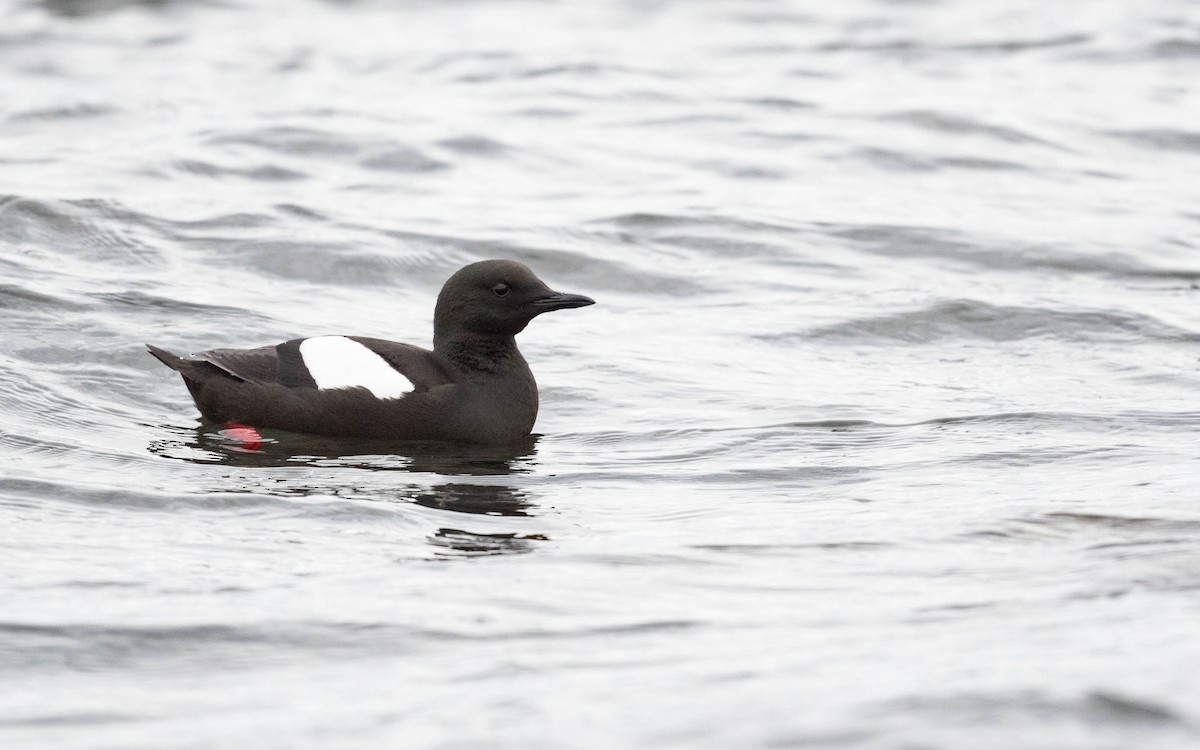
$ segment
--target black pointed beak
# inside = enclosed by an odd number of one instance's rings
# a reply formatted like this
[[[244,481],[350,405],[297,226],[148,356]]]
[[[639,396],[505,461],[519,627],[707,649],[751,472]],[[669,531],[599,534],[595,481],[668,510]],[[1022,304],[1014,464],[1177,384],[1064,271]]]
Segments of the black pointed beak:
[[[595,304],[594,300],[585,295],[551,292],[545,296],[538,299],[531,304],[540,312],[582,307]]]

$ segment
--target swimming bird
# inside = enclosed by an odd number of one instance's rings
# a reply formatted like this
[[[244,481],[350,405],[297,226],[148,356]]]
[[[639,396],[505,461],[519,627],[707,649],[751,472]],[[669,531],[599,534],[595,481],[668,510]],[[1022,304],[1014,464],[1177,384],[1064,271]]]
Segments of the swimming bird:
[[[546,312],[595,304],[588,296],[554,292],[525,265],[511,260],[484,260],[463,267],[446,281],[435,302],[433,351],[413,345],[359,336],[315,336],[252,349],[214,349],[182,357],[147,343],[150,353],[181,375],[204,420],[328,436],[498,444],[515,443],[531,433],[538,411],[538,389],[533,375],[514,339],[536,316]]]

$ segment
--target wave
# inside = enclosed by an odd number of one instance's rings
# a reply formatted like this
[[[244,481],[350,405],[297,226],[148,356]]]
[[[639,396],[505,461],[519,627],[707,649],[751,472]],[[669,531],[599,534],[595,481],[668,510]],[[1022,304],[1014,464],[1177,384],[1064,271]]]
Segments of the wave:
[[[804,340],[860,342],[928,343],[966,339],[996,342],[1007,342],[1041,338],[1081,341],[1097,340],[1131,342],[1150,340],[1187,343],[1200,342],[1200,333],[1175,327],[1148,315],[1111,310],[1076,310],[1010,305],[995,305],[977,300],[959,299],[939,301],[918,309],[871,317],[854,319],[795,332],[762,335],[757,338],[768,341]]]
[[[1141,278],[1147,278],[1195,282],[1200,281],[1200,267],[1159,268],[1145,264],[1131,256],[1112,252],[1080,252],[1044,245],[987,244],[965,232],[942,228],[875,224],[848,225],[818,222],[813,225],[815,230],[840,241],[848,242],[854,249],[871,254],[896,258],[930,258],[951,260],[986,269],[1021,271],[1042,271],[1047,270]]]

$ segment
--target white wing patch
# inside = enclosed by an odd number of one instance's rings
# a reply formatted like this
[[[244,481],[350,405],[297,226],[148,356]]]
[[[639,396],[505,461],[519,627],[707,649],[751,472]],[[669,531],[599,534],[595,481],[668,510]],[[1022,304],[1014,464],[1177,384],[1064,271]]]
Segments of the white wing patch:
[[[330,389],[356,387],[365,387],[378,398],[398,398],[415,389],[409,379],[393,368],[381,357],[365,346],[344,336],[320,336],[306,339],[300,343],[299,350],[305,365],[319,389]]]

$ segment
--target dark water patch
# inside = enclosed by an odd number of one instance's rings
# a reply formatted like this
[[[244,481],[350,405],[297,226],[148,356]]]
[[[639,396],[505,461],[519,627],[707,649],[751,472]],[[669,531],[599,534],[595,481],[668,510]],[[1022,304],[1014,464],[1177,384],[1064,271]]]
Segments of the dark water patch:
[[[1085,458],[1097,463],[1120,457],[1121,447],[1086,448],[1060,448],[1056,449],[1042,447],[1023,450],[1008,450],[976,452],[956,458],[938,458],[934,463],[948,465],[996,465],[1011,468],[1025,468]]]
[[[310,207],[293,204],[275,204],[274,209],[281,213],[291,217],[296,217],[313,221],[328,221],[329,217],[325,214]]]
[[[1087,546],[1088,551],[1112,551],[1118,554],[1112,555],[1119,559],[1128,559],[1136,557],[1143,557],[1149,554],[1157,556],[1165,548],[1181,548],[1187,552],[1195,545],[1195,539],[1186,539],[1163,537],[1154,538],[1107,542],[1094,544]]]
[[[859,428],[887,428],[891,426],[869,420],[851,419],[830,419],[828,420],[820,420],[792,422],[774,426],[801,429],[807,429],[836,432],[844,432]]]
[[[241,625],[193,624],[136,627],[99,624],[49,625],[9,621],[0,623],[6,654],[1,661],[8,670],[35,670],[67,666],[76,671],[89,672],[115,669],[160,668],[159,662],[169,662],[176,668],[210,669],[212,664],[219,663],[227,667],[295,658],[295,654],[316,652],[337,653],[345,656],[367,653],[369,649],[386,645],[391,649],[401,649],[424,639],[422,632],[393,627],[387,628],[350,622],[313,623],[277,622],[266,625],[245,624]]]
[[[1091,692],[1087,697],[1087,705],[1091,712],[1106,720],[1121,722],[1138,722],[1180,724],[1184,723],[1181,717],[1173,711],[1159,704],[1108,691]]]
[[[67,457],[79,457],[79,448],[76,442],[66,437],[51,437],[40,434],[36,435],[23,432],[20,423],[10,420],[6,430],[0,432],[0,446],[8,450],[12,459],[24,461],[44,460],[52,464],[63,460]]]
[[[975,157],[940,157],[901,152],[878,148],[860,148],[851,153],[852,157],[861,159],[874,166],[887,171],[908,172],[929,172],[945,169],[964,169],[990,171],[1031,171],[1030,167],[1013,161]]]
[[[538,106],[524,107],[513,110],[509,114],[515,117],[525,117],[542,120],[540,119],[562,120],[579,117],[581,113],[577,110],[559,106],[560,107],[544,106]]]
[[[274,621],[236,625],[206,624],[127,626],[88,623],[57,625],[25,623],[11,620],[0,623],[0,668],[12,674],[27,674],[45,669],[54,670],[66,667],[82,672],[146,669],[199,670],[207,672],[217,667],[237,669],[252,665],[258,670],[271,664],[311,660],[316,653],[325,658],[355,658],[378,659],[380,654],[401,655],[432,647],[441,648],[454,642],[513,643],[529,641],[588,640],[681,631],[696,625],[689,621],[647,621],[561,630],[545,629],[438,629],[392,624],[331,620],[323,621]],[[452,556],[479,556],[445,547]],[[533,536],[526,539],[511,539],[529,544],[542,541]]]
[[[778,43],[752,44],[740,44],[722,47],[719,54],[733,58],[741,57],[752,58],[761,57],[765,55],[776,56],[785,56],[804,51],[799,45],[788,43]]]
[[[271,500],[256,506],[251,511],[237,509],[237,517],[243,520],[251,516],[294,521],[301,519],[316,521],[314,540],[335,527],[382,527],[388,530],[387,543],[402,543],[409,540],[409,535],[396,530],[402,526],[425,526],[411,511],[410,496],[420,491],[419,487],[409,484],[382,484],[369,478],[357,477],[352,470],[346,472],[312,473],[271,476],[247,471],[224,477],[218,482],[204,480],[180,487],[180,491],[186,491],[209,497],[246,493]],[[303,536],[288,543],[307,544],[310,538]]]
[[[579,288],[613,291],[633,295],[659,295],[660,302],[674,298],[694,296],[709,291],[708,287],[689,274],[663,268],[657,270],[612,259],[607,259],[598,263],[590,263],[573,274],[568,271],[565,275]],[[602,295],[594,295],[600,304],[607,304]]]
[[[850,158],[858,159],[870,165],[885,171],[896,172],[929,172],[937,169],[936,159],[921,155],[873,146],[855,148],[849,153]],[[839,161],[844,157],[838,156]]]
[[[785,436],[808,431],[840,433],[863,429],[889,430],[896,426],[865,420],[831,419],[730,427],[705,427],[649,429],[635,434],[624,431],[597,431],[585,433],[562,433],[557,436],[559,440],[574,440],[592,446],[628,446],[634,441],[638,447],[647,444],[656,446],[667,445],[685,446],[690,442],[702,442],[708,444],[730,445],[736,443],[756,443],[769,436]],[[661,449],[656,447],[656,456],[662,458]],[[688,451],[683,454],[699,457]],[[721,450],[717,447],[711,450]]]
[[[651,129],[679,129],[685,126],[723,125],[740,123],[744,122],[744,118],[736,115],[722,113],[704,112],[695,114],[658,116],[649,118],[641,117],[622,123],[623,127]]]
[[[833,465],[824,465],[812,463],[801,463],[796,465],[738,469],[695,473],[690,476],[699,484],[713,486],[727,486],[733,489],[751,484],[770,486],[773,491],[785,491],[808,490],[825,486],[858,484],[870,481],[877,476],[876,467],[857,465],[844,459]],[[791,501],[798,502],[812,501],[821,502],[821,498],[814,497],[794,496]],[[841,445],[843,451],[852,446]]]
[[[423,507],[465,514],[510,517],[525,517],[531,515],[531,509],[535,507],[527,492],[506,486],[454,483],[447,483],[419,491],[413,495],[412,502]]]
[[[769,144],[784,144],[805,143],[830,140],[821,134],[802,132],[774,132],[757,129],[751,129],[739,133],[739,136],[755,140],[759,140]]]
[[[627,495],[677,486],[683,476],[690,484],[715,491],[728,491],[730,497],[740,497],[747,486],[761,486],[764,494],[803,491],[825,486],[840,486],[864,483],[877,476],[874,466],[851,465],[840,456],[821,464],[808,455],[802,463],[790,456],[781,460],[775,455],[765,455],[762,449],[747,445],[739,450],[731,446],[714,452],[710,459],[745,457],[747,463],[755,462],[762,465],[755,468],[709,468],[712,462],[690,457],[654,462],[645,459],[643,455],[623,456],[629,468],[590,468],[580,472],[560,471],[556,476],[560,478],[569,477],[574,480],[586,479],[589,489],[619,489]],[[711,511],[670,512],[655,521],[678,520],[679,516],[703,515]],[[820,497],[795,495],[795,502],[820,501]],[[789,443],[786,447],[797,451],[804,450],[807,446]]]
[[[199,0],[195,2],[188,0],[40,0],[39,4],[51,14],[68,18],[78,18],[119,12],[131,9],[162,11],[181,6],[195,6],[224,7],[225,3],[218,0]]]
[[[1004,54],[1019,53],[1027,51],[1067,47],[1076,47],[1093,42],[1093,36],[1088,34],[1076,33],[1041,38],[1002,40],[954,45],[947,45],[945,49],[975,53],[997,53]]]
[[[920,607],[915,609],[917,616],[913,618],[913,622],[924,622],[937,621],[937,619],[928,617],[927,615],[946,614],[953,616],[963,612],[976,612],[990,610],[996,608],[1001,602],[990,599],[990,601],[960,602]],[[937,618],[947,622],[950,618]]]
[[[90,579],[88,580],[66,580],[53,584],[55,588],[66,589],[90,590],[103,589],[143,589],[147,586],[143,581],[100,579]]]
[[[769,111],[788,112],[813,109],[818,105],[808,101],[785,97],[764,97],[758,98],[733,99],[732,102],[746,104]]]
[[[532,542],[549,540],[542,534],[491,533],[471,532],[457,529],[441,528],[428,538],[429,543],[438,548],[442,556],[466,556],[473,557],[518,554],[526,554],[535,550]]]
[[[678,291],[671,292],[671,296],[692,295],[709,291],[698,273],[683,273],[692,268],[703,270],[709,258],[732,259],[764,258],[791,266],[830,268],[837,267],[825,259],[814,259],[796,251],[800,231],[784,225],[739,217],[716,215],[679,215],[638,213],[590,221],[586,230],[575,232],[587,239],[653,248],[671,254],[671,262],[657,264],[646,272],[662,274],[665,269],[678,265],[679,251],[684,251],[695,257],[675,274],[672,282]],[[650,289],[630,289],[630,291],[648,291],[660,289],[657,284]]]
[[[543,247],[496,239],[482,239],[373,227],[361,227],[366,230],[392,241],[388,244],[397,248],[395,256],[388,259],[404,270],[404,279],[438,287],[459,267],[475,261],[496,258],[508,258],[527,264],[552,284],[591,286],[630,274],[618,261],[593,258],[582,252],[553,246]]]
[[[269,214],[263,213],[237,212],[236,213],[220,214],[200,219],[190,220],[171,220],[154,217],[144,217],[147,225],[161,229],[166,236],[186,238],[193,236],[194,230],[212,231],[217,230],[254,230],[277,227],[277,220]]]
[[[636,264],[611,257],[599,258],[582,251],[524,245],[502,241],[432,237],[402,232],[387,231],[388,236],[416,238],[423,242],[442,245],[453,250],[452,258],[460,264],[491,258],[509,258],[529,265],[553,285],[578,287],[582,289],[618,291],[631,294],[657,294],[668,298],[698,294],[706,288],[695,276],[682,270],[649,264]],[[562,230],[560,234],[574,241],[594,242],[603,232]],[[420,271],[444,281],[446,265],[433,269],[426,267]],[[635,238],[629,237],[626,241],[637,242]]]
[[[764,494],[774,491],[790,493],[827,486],[841,486],[864,483],[877,476],[873,467],[839,464],[733,469],[715,468],[706,472],[702,461],[689,462],[685,470],[675,464],[663,462],[656,467],[638,468],[631,456],[629,468],[588,469],[579,471],[563,470],[555,474],[559,480],[586,481],[589,491],[605,490],[619,492],[630,498],[653,497],[649,493],[678,486],[683,476],[689,484],[714,491],[727,491],[731,498],[742,496],[747,486],[758,485],[769,488]],[[667,512],[667,518],[656,518],[655,522],[669,521],[680,516],[700,516],[714,511]],[[796,496],[797,502],[821,500],[815,496]],[[761,463],[764,457],[754,453],[753,458]]]
[[[506,63],[515,63],[521,59],[521,55],[511,51],[499,49],[491,50],[472,50],[438,51],[420,61],[419,65],[415,68],[416,72],[424,74],[437,72],[454,67],[482,65],[492,67]]]
[[[1008,520],[987,528],[972,531],[964,535],[974,541],[996,541],[1062,545],[1066,542],[1088,553],[1098,553],[1108,559],[1160,558],[1164,555],[1190,555],[1200,540],[1200,522],[1194,520],[1072,511],[1052,511]],[[1158,583],[1147,580],[1145,570],[1131,570],[1129,574],[1136,579],[1136,585],[1143,588],[1172,589],[1180,586],[1179,576],[1173,575]],[[1177,571],[1191,575],[1192,571],[1186,567]],[[1127,594],[1131,584],[1118,589]]]
[[[406,264],[400,258],[352,248],[346,245],[326,242],[284,240],[280,239],[218,240],[194,241],[220,256],[228,262],[279,278],[303,281],[322,285],[329,284],[356,288],[367,287],[395,286],[405,279]]]
[[[208,144],[223,146],[228,145],[249,146],[287,155],[306,157],[349,157],[357,155],[363,147],[362,143],[351,136],[318,129],[288,126],[270,126],[240,132],[217,132],[208,138]]]
[[[726,177],[735,179],[754,180],[781,180],[789,177],[789,173],[781,169],[746,163],[738,163],[721,160],[701,160],[693,164],[694,167]]]
[[[878,707],[875,713],[936,721],[939,726],[960,725],[987,727],[993,732],[1001,733],[1016,726],[1041,725],[1048,731],[1052,725],[1066,723],[1092,727],[1098,722],[1113,728],[1117,725],[1164,725],[1186,731],[1188,735],[1195,735],[1195,729],[1178,714],[1162,705],[1133,698],[1109,691],[1096,691],[1074,698],[1053,698],[1036,691],[1011,693],[967,693],[940,697],[932,696],[913,697]],[[1148,741],[1149,737],[1141,736],[1141,741]]]
[[[104,304],[107,310],[127,308],[142,312],[175,316],[192,316],[217,319],[226,317],[243,318],[261,313],[244,308],[187,301],[130,290],[121,292],[107,292],[91,293],[86,296]]]
[[[235,177],[243,178],[255,181],[284,182],[308,179],[309,175],[300,171],[270,164],[264,164],[252,166],[226,167],[195,159],[177,161],[174,166],[179,171],[193,175],[216,178]]]
[[[1172,38],[1157,42],[1150,49],[1150,56],[1157,59],[1175,60],[1180,59],[1188,60],[1189,59],[1200,58],[1200,40],[1184,38]]]
[[[1052,430],[1073,433],[1104,434],[1144,433],[1149,426],[1169,434],[1200,427],[1200,414],[1189,413],[1131,412],[1094,413],[1042,411],[1003,412],[949,416],[907,423],[888,423],[865,420],[832,420],[795,422],[749,428],[736,428],[735,433],[746,432],[757,443],[790,433],[815,433],[810,437],[804,437],[804,448],[812,450],[844,450],[850,446],[872,446],[911,442],[913,428],[928,430],[932,439],[942,429],[979,426],[999,430],[1035,431],[1042,433]],[[1125,445],[1108,443],[1100,446],[1089,445],[1063,449],[1059,457],[1086,456],[1102,459],[1107,452],[1121,452],[1130,449]],[[1038,450],[973,454],[959,459],[968,463],[986,459],[1009,460],[1024,457],[1035,461],[1042,452]],[[821,434],[829,435],[829,439],[822,441]]]
[[[821,23],[821,16],[796,9],[768,7],[755,8],[735,6],[729,8],[737,7],[736,11],[728,12],[727,17],[729,21],[734,23],[743,22],[756,26],[760,25],[775,28],[779,25],[802,26],[809,26]]]
[[[438,145],[443,148],[462,156],[495,157],[505,155],[510,151],[510,147],[501,142],[482,135],[465,135],[439,141]]]
[[[800,263],[811,267],[834,268],[832,264],[811,261],[796,257],[795,249],[782,242],[774,242],[722,234],[711,235],[693,234],[685,231],[677,234],[663,234],[655,237],[654,242],[661,245],[692,250],[705,257],[746,259],[757,258],[766,258],[777,262]]]
[[[796,229],[787,225],[740,217],[711,214],[689,215],[638,212],[613,216],[592,220],[590,224],[607,225],[619,228],[654,234],[667,230],[673,230],[683,227],[717,227],[735,231],[792,233]]]
[[[922,54],[929,54],[933,50],[926,44],[916,40],[904,38],[867,41],[855,41],[843,40],[819,43],[812,47],[812,52],[821,53],[862,52],[877,53],[881,55],[907,58]]]
[[[1129,418],[1121,415],[1091,414],[1068,412],[1028,411],[1024,412],[1006,412],[940,417],[916,423],[914,425],[939,425],[986,424],[1019,425],[1042,424],[1046,426],[1057,425],[1068,425],[1079,428],[1103,429],[1112,429],[1127,425]],[[1136,414],[1133,421],[1137,421]]]
[[[1151,340],[1188,343],[1200,341],[1200,334],[1176,328],[1149,316],[1113,310],[1101,311],[1056,310],[1048,308],[992,305],[981,301],[960,299],[935,302],[921,309],[847,321],[798,332],[761,335],[760,339],[773,342],[797,340],[921,344],[961,339],[1007,342],[1044,338],[1078,341],[1114,340],[1136,342]]]
[[[378,151],[360,160],[359,164],[367,169],[406,173],[421,173],[438,171],[450,168],[450,164],[446,162],[432,158],[415,149],[406,147],[390,147]]]
[[[119,113],[121,110],[113,105],[82,102],[76,104],[54,107],[33,109],[15,112],[8,116],[9,120],[15,122],[35,122],[39,123],[60,120],[90,120]]]
[[[46,347],[42,350],[34,349],[27,360],[0,362],[0,372],[17,374],[11,377],[0,378],[0,406],[6,415],[5,425],[11,429],[33,430],[33,434],[42,434],[46,428],[61,430],[63,435],[82,435],[93,431],[102,432],[111,427],[111,405],[106,403],[99,409],[95,386],[105,387],[103,380],[104,368],[93,370],[92,364],[84,362],[82,368],[100,376],[100,382],[76,382],[76,374],[71,372],[70,364],[79,361],[78,352],[64,352],[60,347]],[[47,368],[30,367],[32,359],[50,359],[52,366]]]
[[[144,717],[138,714],[111,712],[59,712],[0,719],[0,726],[11,727],[53,728],[58,727],[87,726],[132,723]]]
[[[42,47],[55,41],[58,37],[45,26],[40,26],[40,28],[34,29],[28,27],[12,32],[0,29],[0,49],[28,47]],[[22,67],[20,72],[39,74],[45,72],[45,68],[39,67],[34,68]]]
[[[246,146],[295,157],[329,159],[344,162],[351,159],[367,169],[409,173],[431,172],[449,168],[449,164],[428,156],[414,147],[373,136],[344,134],[319,129],[289,126],[274,126],[255,129],[238,133],[218,133],[208,137],[208,144],[216,146]]]
[[[117,487],[87,484],[79,477],[71,477],[58,481],[13,477],[0,477],[0,494],[7,497],[43,503],[52,502],[63,502],[100,508],[165,512],[194,511],[219,511],[236,510],[242,512],[279,502],[270,498],[243,493],[215,493],[203,495],[189,494],[186,488],[181,492],[156,492],[143,488]]]
[[[1193,533],[1200,532],[1200,521],[1188,519],[1166,519],[1162,518],[1130,515],[1114,515],[1098,513],[1057,511],[1044,514],[1041,518],[1044,522],[1060,527],[1100,528],[1116,530],[1188,532]]]
[[[87,308],[76,301],[36,291],[14,283],[0,283],[0,309],[13,311],[34,312],[53,314],[60,312],[77,312]]]
[[[1016,162],[994,159],[971,157],[947,157],[937,159],[937,163],[942,167],[951,168],[988,171],[1030,171],[1029,167]]]
[[[979,121],[972,118],[929,110],[906,110],[879,116],[881,120],[907,124],[935,133],[985,137],[1002,142],[1029,144],[1059,147],[1044,140],[1028,134],[1016,128],[994,125]]]
[[[181,236],[189,236],[196,229],[212,230],[219,229],[227,230],[276,228],[277,224],[275,218],[267,214],[251,214],[245,211],[240,211],[235,214],[219,214],[195,220],[161,220],[161,218],[152,218],[149,223],[153,226],[165,228],[177,233]]]
[[[450,274],[461,266],[477,260],[500,257],[514,258],[521,248],[505,242],[382,227],[367,227],[361,227],[388,240],[388,244],[402,250],[410,277],[431,285],[440,285]]]
[[[1015,246],[1009,243],[985,244],[960,231],[939,228],[892,225],[845,225],[817,223],[813,225],[817,231],[830,237],[847,242],[856,249],[881,256],[904,258],[938,258],[996,270],[1041,271],[1049,270],[1076,273],[1102,274],[1125,277],[1200,281],[1200,268],[1186,269],[1152,268],[1122,254],[1096,251],[1081,253],[1066,251],[1054,247],[1033,245]]]
[[[266,472],[252,462],[221,461],[230,471],[215,477],[204,473],[175,487],[180,492],[202,495],[245,492],[256,496],[311,501],[317,504],[329,504],[334,501],[372,500],[368,515],[389,514],[388,504],[393,502],[397,506],[408,503],[408,497],[422,489],[420,485],[404,482],[389,483],[379,471],[387,470],[373,465],[348,463],[342,467],[316,467],[324,470],[309,470],[293,464],[284,465]],[[333,516],[356,515],[356,507],[344,508],[333,502]],[[316,515],[324,516],[329,514],[320,510]],[[305,513],[298,505],[296,514]]]
[[[130,232],[130,226],[138,223],[130,220],[138,214],[113,201],[89,199],[65,200],[31,199],[9,195],[0,200],[0,240],[43,252],[49,249],[57,253],[71,253],[74,258],[119,263],[140,267],[162,265],[162,252]]]
[[[675,69],[638,66],[612,60],[602,61],[583,61],[545,65],[529,66],[506,72],[509,76],[519,79],[533,79],[561,77],[568,77],[580,79],[598,79],[603,78],[607,80],[623,79],[631,77],[640,78],[646,77],[664,80],[678,79],[686,77]]]
[[[51,157],[33,156],[18,156],[0,155],[0,164],[19,165],[47,165],[54,164],[57,160]]]
[[[1108,131],[1108,135],[1140,147],[1158,151],[1163,151],[1190,154],[1200,154],[1200,132],[1196,131],[1161,128],[1152,129]]]
[[[719,454],[735,450],[740,447],[778,438],[789,439],[796,433],[788,426],[772,426],[765,427],[652,429],[634,434],[621,431],[602,431],[580,434],[567,433],[559,435],[558,439],[573,440],[594,447],[607,446],[625,456],[637,456],[637,465],[645,467],[680,464],[704,464]]]
[[[1141,427],[1153,426],[1175,431],[1182,429],[1190,431],[1200,427],[1200,412],[1190,411],[1166,412],[1133,410],[1119,412],[1117,416]]]

